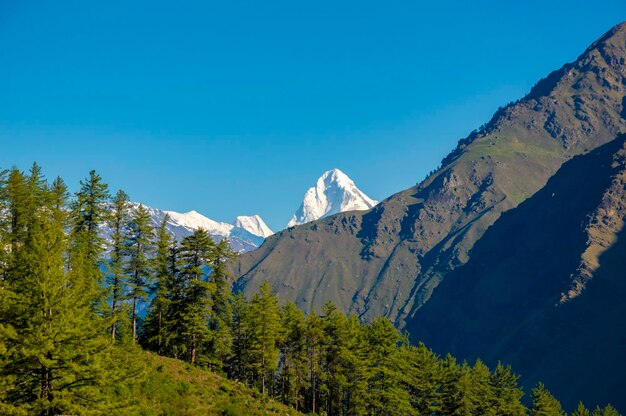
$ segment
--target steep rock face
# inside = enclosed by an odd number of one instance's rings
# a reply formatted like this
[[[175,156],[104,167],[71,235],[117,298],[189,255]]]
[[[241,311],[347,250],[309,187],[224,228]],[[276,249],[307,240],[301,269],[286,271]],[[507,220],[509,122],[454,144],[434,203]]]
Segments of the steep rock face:
[[[472,360],[478,357],[493,365],[499,359],[512,364],[524,377],[524,384],[529,388],[540,379],[571,409],[579,398],[590,404],[611,402],[625,410],[626,398],[622,393],[626,378],[626,366],[623,355],[626,337],[626,231],[623,226],[626,215],[626,135],[568,162],[550,179],[545,187],[515,209],[503,214],[475,246],[470,260],[453,272],[435,290],[431,298],[406,325],[414,340],[422,340],[440,353],[450,352],[462,359]]]
[[[315,186],[310,188],[306,193],[303,202],[288,224],[288,227],[292,227],[342,212],[360,210],[367,210],[375,206],[378,202],[373,200],[356,187],[355,182],[338,169],[333,169],[324,173],[317,181]]]
[[[575,155],[585,153],[607,142],[626,129],[624,102],[626,71],[626,23],[615,27],[592,45],[573,63],[564,66],[539,82],[526,97],[499,110],[483,128],[460,141],[458,147],[443,160],[441,168],[420,184],[391,196],[369,211],[343,213],[287,230],[270,237],[260,249],[242,256],[235,268],[240,277],[238,285],[248,293],[255,292],[263,280],[268,280],[281,297],[293,300],[304,309],[318,308],[328,300],[335,301],[345,312],[355,312],[366,319],[384,314],[401,326],[430,298],[433,290],[450,271],[465,263],[474,244],[502,213],[516,206],[539,190],[563,163]]]

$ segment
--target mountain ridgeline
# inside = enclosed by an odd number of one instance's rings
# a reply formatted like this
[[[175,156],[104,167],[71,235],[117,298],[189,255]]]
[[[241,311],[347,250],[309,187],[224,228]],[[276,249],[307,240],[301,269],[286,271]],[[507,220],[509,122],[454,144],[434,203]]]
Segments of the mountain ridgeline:
[[[402,327],[431,296],[434,290],[449,272],[467,262],[473,246],[500,216],[537,192],[565,161],[605,144],[626,130],[624,99],[626,68],[626,24],[620,24],[592,44],[575,62],[567,64],[537,83],[525,98],[499,109],[488,123],[459,142],[458,147],[444,159],[440,168],[420,184],[389,197],[368,212],[346,212],[282,231],[269,238],[259,249],[241,256],[235,270],[239,277],[238,286],[247,293],[255,293],[262,281],[268,280],[282,298],[292,300],[306,310],[318,309],[329,299],[345,310],[369,320],[383,314]]]

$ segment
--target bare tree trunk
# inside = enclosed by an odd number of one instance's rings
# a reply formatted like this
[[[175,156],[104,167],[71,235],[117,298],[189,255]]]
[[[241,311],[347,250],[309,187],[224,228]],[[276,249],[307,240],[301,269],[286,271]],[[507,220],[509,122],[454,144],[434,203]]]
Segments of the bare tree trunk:
[[[196,356],[196,344],[195,337],[196,339],[195,333],[192,337],[192,341],[191,356],[191,364],[195,364]]]
[[[158,350],[159,354],[162,354],[162,308],[160,305],[159,309],[158,320]]]
[[[137,333],[136,326],[136,312],[137,300],[136,296],[133,297],[132,316],[132,338],[134,343],[136,340]]]
[[[116,316],[117,298],[117,290],[118,292],[117,285],[119,284],[117,278],[115,278],[114,281],[113,295],[112,304],[112,314],[113,322],[111,328],[111,336],[112,342],[115,342],[116,336],[116,319],[115,314]]]
[[[265,354],[263,354],[262,363],[262,394],[265,395],[266,393],[266,388],[265,384],[266,382],[265,363]]]

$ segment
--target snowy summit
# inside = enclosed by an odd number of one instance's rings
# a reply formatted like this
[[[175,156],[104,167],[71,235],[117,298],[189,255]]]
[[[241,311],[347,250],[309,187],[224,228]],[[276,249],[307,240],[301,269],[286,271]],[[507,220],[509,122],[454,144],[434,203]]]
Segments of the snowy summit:
[[[378,202],[370,198],[356,187],[355,183],[345,174],[340,170],[335,168],[324,173],[317,181],[316,185],[308,190],[300,207],[296,212],[288,224],[288,227],[306,223],[321,218],[341,212],[357,210],[366,210],[375,206]]]
[[[234,222],[234,226],[241,228],[253,234],[264,238],[268,237],[274,233],[266,224],[259,215],[254,215],[252,216],[238,216]]]

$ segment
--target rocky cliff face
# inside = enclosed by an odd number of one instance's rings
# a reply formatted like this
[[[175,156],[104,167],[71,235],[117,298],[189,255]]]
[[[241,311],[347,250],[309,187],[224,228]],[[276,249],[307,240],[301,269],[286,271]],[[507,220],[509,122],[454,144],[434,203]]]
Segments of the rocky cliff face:
[[[626,408],[626,398],[621,393],[626,382],[626,366],[623,355],[626,338],[626,236],[626,134],[613,141],[566,163],[535,195],[501,217],[476,244],[469,261],[448,275],[429,300],[409,321],[406,327],[414,339],[423,341],[440,353],[450,352],[461,358],[471,360],[479,357],[491,365],[502,359],[524,375],[523,383],[529,388],[540,379],[571,409],[579,398],[590,404],[610,401],[622,409]]]
[[[575,62],[566,65],[539,82],[524,99],[498,110],[490,122],[461,141],[455,150],[443,160],[441,168],[420,184],[391,196],[369,211],[339,214],[281,232],[271,237],[257,250],[242,256],[236,268],[239,286],[249,293],[255,291],[263,280],[268,280],[281,297],[293,300],[304,309],[318,308],[330,299],[347,312],[357,313],[365,319],[381,315],[388,316],[402,327],[430,297],[434,288],[452,271],[467,262],[473,246],[500,216],[537,192],[564,162],[576,155],[586,153],[608,142],[626,129],[624,102],[626,83],[626,23],[615,27],[592,45]]]

